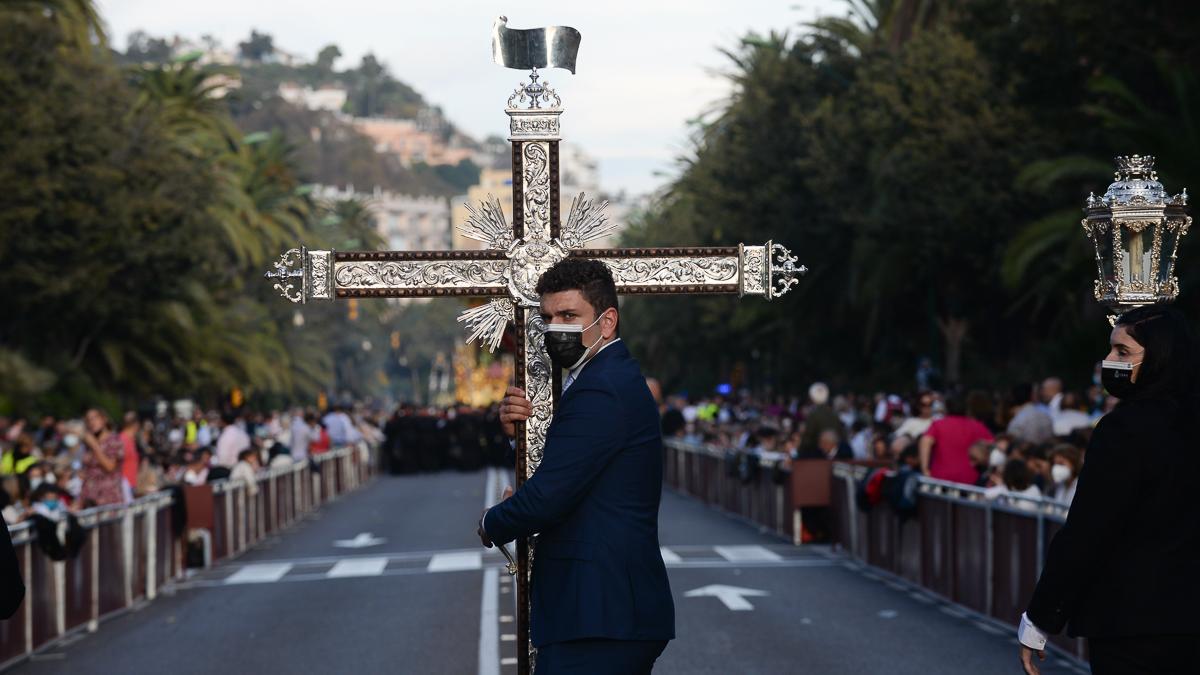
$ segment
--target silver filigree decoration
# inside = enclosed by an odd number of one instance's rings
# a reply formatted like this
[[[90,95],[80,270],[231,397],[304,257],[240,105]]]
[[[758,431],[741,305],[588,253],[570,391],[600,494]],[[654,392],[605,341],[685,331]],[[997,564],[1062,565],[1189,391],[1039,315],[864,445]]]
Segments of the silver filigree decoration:
[[[304,274],[303,263],[303,251],[297,247],[284,252],[278,261],[273,263],[273,270],[264,273],[265,278],[279,280],[272,286],[275,290],[279,291],[282,297],[294,303],[300,303],[304,301],[303,288],[296,290],[294,280],[303,278]]]
[[[336,264],[335,277],[338,286],[344,288],[413,288],[444,287],[462,288],[503,285],[507,279],[508,261],[502,260],[488,261],[449,260],[441,261],[344,262]]]
[[[597,240],[612,234],[617,230],[617,225],[608,221],[604,211],[608,205],[607,200],[598,204],[587,198],[586,193],[580,192],[573,201],[567,223],[563,226],[560,238],[565,245],[571,248],[580,248],[589,242]]]
[[[467,310],[460,315],[457,320],[465,325],[470,334],[466,342],[470,344],[477,340],[492,353],[500,344],[507,326],[515,317],[515,306],[509,298],[497,298],[484,305]]]
[[[531,476],[541,463],[549,427],[553,416],[553,375],[552,366],[544,347],[545,323],[537,311],[526,311],[526,343],[525,347],[526,369],[526,395],[532,404],[533,412],[526,422],[527,476]]]
[[[525,236],[527,240],[540,240],[547,243],[550,225],[549,214],[550,181],[548,143],[526,143],[523,151],[524,165],[524,218]]]
[[[481,202],[476,206],[469,203],[463,204],[469,213],[466,223],[459,227],[459,231],[468,238],[485,243],[488,249],[495,250],[506,250],[513,241],[513,231],[511,226],[508,222],[499,199],[489,194],[487,200]]]
[[[540,77],[535,67],[530,73],[530,82],[520,84],[509,98],[507,104],[508,109],[519,109],[521,104],[527,104],[529,109],[555,110],[561,108],[561,99],[548,82],[539,82]],[[545,109],[541,106],[546,103]]]
[[[797,276],[805,274],[808,270],[806,266],[798,264],[798,257],[792,255],[788,249],[778,244],[771,244],[769,247],[771,251],[771,264],[770,268],[771,278],[770,298],[780,297],[800,282]]]
[[[738,276],[738,260],[734,257],[711,257],[687,258],[655,257],[657,258],[627,258],[605,259],[604,261],[611,271],[618,286],[716,284],[736,283]]]
[[[330,282],[330,262],[332,255],[332,251],[306,251],[309,264],[309,277],[307,287],[309,295],[312,299],[328,300],[333,298],[332,288]]]
[[[764,295],[767,291],[765,284],[769,283],[769,271],[765,263],[765,248],[760,246],[742,246],[743,258],[743,265],[740,291],[742,295]]]

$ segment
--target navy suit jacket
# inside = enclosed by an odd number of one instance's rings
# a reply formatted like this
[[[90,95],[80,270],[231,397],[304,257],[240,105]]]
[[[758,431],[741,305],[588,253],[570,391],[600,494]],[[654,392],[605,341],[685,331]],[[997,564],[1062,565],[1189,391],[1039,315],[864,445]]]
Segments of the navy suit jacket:
[[[562,397],[549,429],[541,465],[513,496],[488,511],[483,526],[494,543],[501,544],[538,533],[531,586],[531,641],[535,647],[574,639],[667,640],[674,638],[674,605],[658,541],[657,524],[663,477],[663,452],[658,412],[639,367],[622,341],[603,349],[585,365]]]

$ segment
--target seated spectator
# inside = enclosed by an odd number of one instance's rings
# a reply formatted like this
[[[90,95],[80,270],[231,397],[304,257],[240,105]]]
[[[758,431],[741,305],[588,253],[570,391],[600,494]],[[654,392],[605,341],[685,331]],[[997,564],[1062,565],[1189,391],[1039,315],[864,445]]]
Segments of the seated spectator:
[[[1053,485],[1051,473],[1051,464],[1048,445],[1034,445],[1027,449],[1025,455],[1025,461],[1031,472],[1033,483],[1044,493],[1049,493]]]
[[[813,450],[801,453],[801,458],[813,458],[844,461],[854,459],[848,444],[840,441],[838,432],[833,429],[827,429],[818,436],[817,447]]]
[[[247,496],[255,496],[258,492],[257,474],[260,467],[260,459],[257,449],[249,448],[239,453],[237,462],[231,472],[229,478],[233,481],[242,481],[246,488]]]
[[[992,443],[984,439],[974,441],[968,449],[968,454],[972,466],[978,473],[978,477],[974,484],[979,487],[985,487],[989,484],[989,480],[991,473],[990,466],[991,452],[993,448]]]
[[[269,451],[269,460],[268,467],[272,469],[277,468],[291,466],[294,462],[293,458],[288,447],[278,443],[272,445]]]
[[[1072,502],[1076,489],[1079,474],[1082,468],[1082,453],[1079,448],[1072,445],[1063,444],[1056,447],[1051,454],[1051,474],[1054,486],[1053,498],[1069,506]]]
[[[1054,412],[1052,416],[1054,433],[1056,437],[1066,437],[1072,434],[1076,429],[1089,429],[1092,425],[1093,419],[1086,411],[1086,404],[1075,392],[1067,392],[1061,395],[1058,410]]]
[[[891,452],[889,446],[886,436],[877,434],[873,437],[871,446],[870,459],[878,461],[891,461],[896,458]]]
[[[851,426],[851,435],[849,443],[853,458],[857,460],[862,460],[869,459],[871,454],[871,450],[870,446],[875,434],[871,426],[864,420],[856,419]]]
[[[915,407],[917,414],[904,420],[895,431],[895,435],[903,435],[913,438],[919,438],[926,433],[929,427],[933,422],[933,411],[934,399],[933,394],[927,392],[920,396]]]
[[[1028,384],[1020,384],[1013,387],[1010,397],[1012,408],[1015,413],[1007,428],[1007,433],[1017,440],[1037,444],[1044,443],[1052,440],[1054,436],[1053,422],[1048,412],[1034,403],[1032,397],[1033,387]]]
[[[211,454],[211,449],[206,446],[190,454],[185,454],[185,460],[187,463],[187,467],[183,474],[183,482],[188,485],[204,485],[208,480],[208,475],[210,471]]]
[[[1004,499],[1017,508],[1033,511],[1038,510],[1038,503],[1030,500],[1041,499],[1042,493],[1034,483],[1032,474],[1026,463],[1020,460],[1011,460],[1005,465],[1002,475],[1004,484],[988,488],[984,495],[991,499]]]

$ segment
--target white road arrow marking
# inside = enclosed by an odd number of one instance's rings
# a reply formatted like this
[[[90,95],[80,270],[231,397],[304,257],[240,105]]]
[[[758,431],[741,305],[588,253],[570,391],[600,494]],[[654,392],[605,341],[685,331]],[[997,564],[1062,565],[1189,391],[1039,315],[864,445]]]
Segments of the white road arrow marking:
[[[340,548],[351,548],[355,549],[375,546],[380,545],[386,542],[386,538],[375,538],[370,532],[364,532],[358,534],[355,538],[348,540],[336,540],[333,545]]]
[[[685,592],[685,597],[694,597],[713,596],[721,600],[730,611],[746,611],[754,609],[753,605],[747,601],[744,597],[761,597],[769,595],[767,591],[715,584]]]

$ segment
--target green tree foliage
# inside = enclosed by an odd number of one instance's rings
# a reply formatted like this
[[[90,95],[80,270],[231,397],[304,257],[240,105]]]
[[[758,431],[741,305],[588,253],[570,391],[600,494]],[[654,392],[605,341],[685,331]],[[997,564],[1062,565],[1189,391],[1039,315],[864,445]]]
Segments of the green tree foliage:
[[[312,401],[318,390],[334,386],[332,343],[354,341],[378,329],[380,311],[367,311],[353,323],[335,306],[305,308],[306,322],[298,327],[297,308],[279,297],[261,277],[270,259],[299,242],[325,247],[356,240],[366,247],[377,246],[361,203],[319,204],[310,199],[295,172],[295,150],[280,133],[243,136],[230,119],[218,86],[229,73],[188,60],[121,71],[102,49],[77,50],[55,15],[38,10],[0,13],[0,88],[8,94],[0,100],[0,176],[10,187],[0,199],[0,371],[0,409],[74,411],[87,404],[131,405],[153,396],[201,396],[211,401],[234,386],[259,396]],[[371,394],[379,385],[363,377],[353,395]],[[383,367],[379,358],[361,367]]]
[[[271,35],[252,30],[250,37],[245,41],[239,42],[238,47],[241,58],[247,61],[261,63],[274,54],[275,49]]]
[[[721,298],[639,298],[626,301],[628,335],[650,370],[675,386],[704,390],[721,380],[773,391],[800,391],[816,378],[855,388],[911,388],[918,358],[932,356],[950,381],[994,386],[1051,372],[1084,378],[1105,344],[1105,322],[1091,298],[1091,253],[1078,225],[1083,197],[1108,185],[1113,154],[1159,154],[1162,177],[1174,191],[1196,182],[1196,48],[1182,24],[1199,10],[1163,0],[1140,5],[1138,22],[1112,22],[1129,9],[1116,1],[1016,0],[941,3],[918,0],[854,0],[847,18],[820,18],[799,35],[750,36],[728,54],[734,95],[695,126],[693,151],[680,160],[678,177],[626,235],[628,245],[726,244],[774,239],[790,246],[811,271],[789,295],[772,304]],[[1186,291],[1200,304],[1200,283],[1182,271]]]

